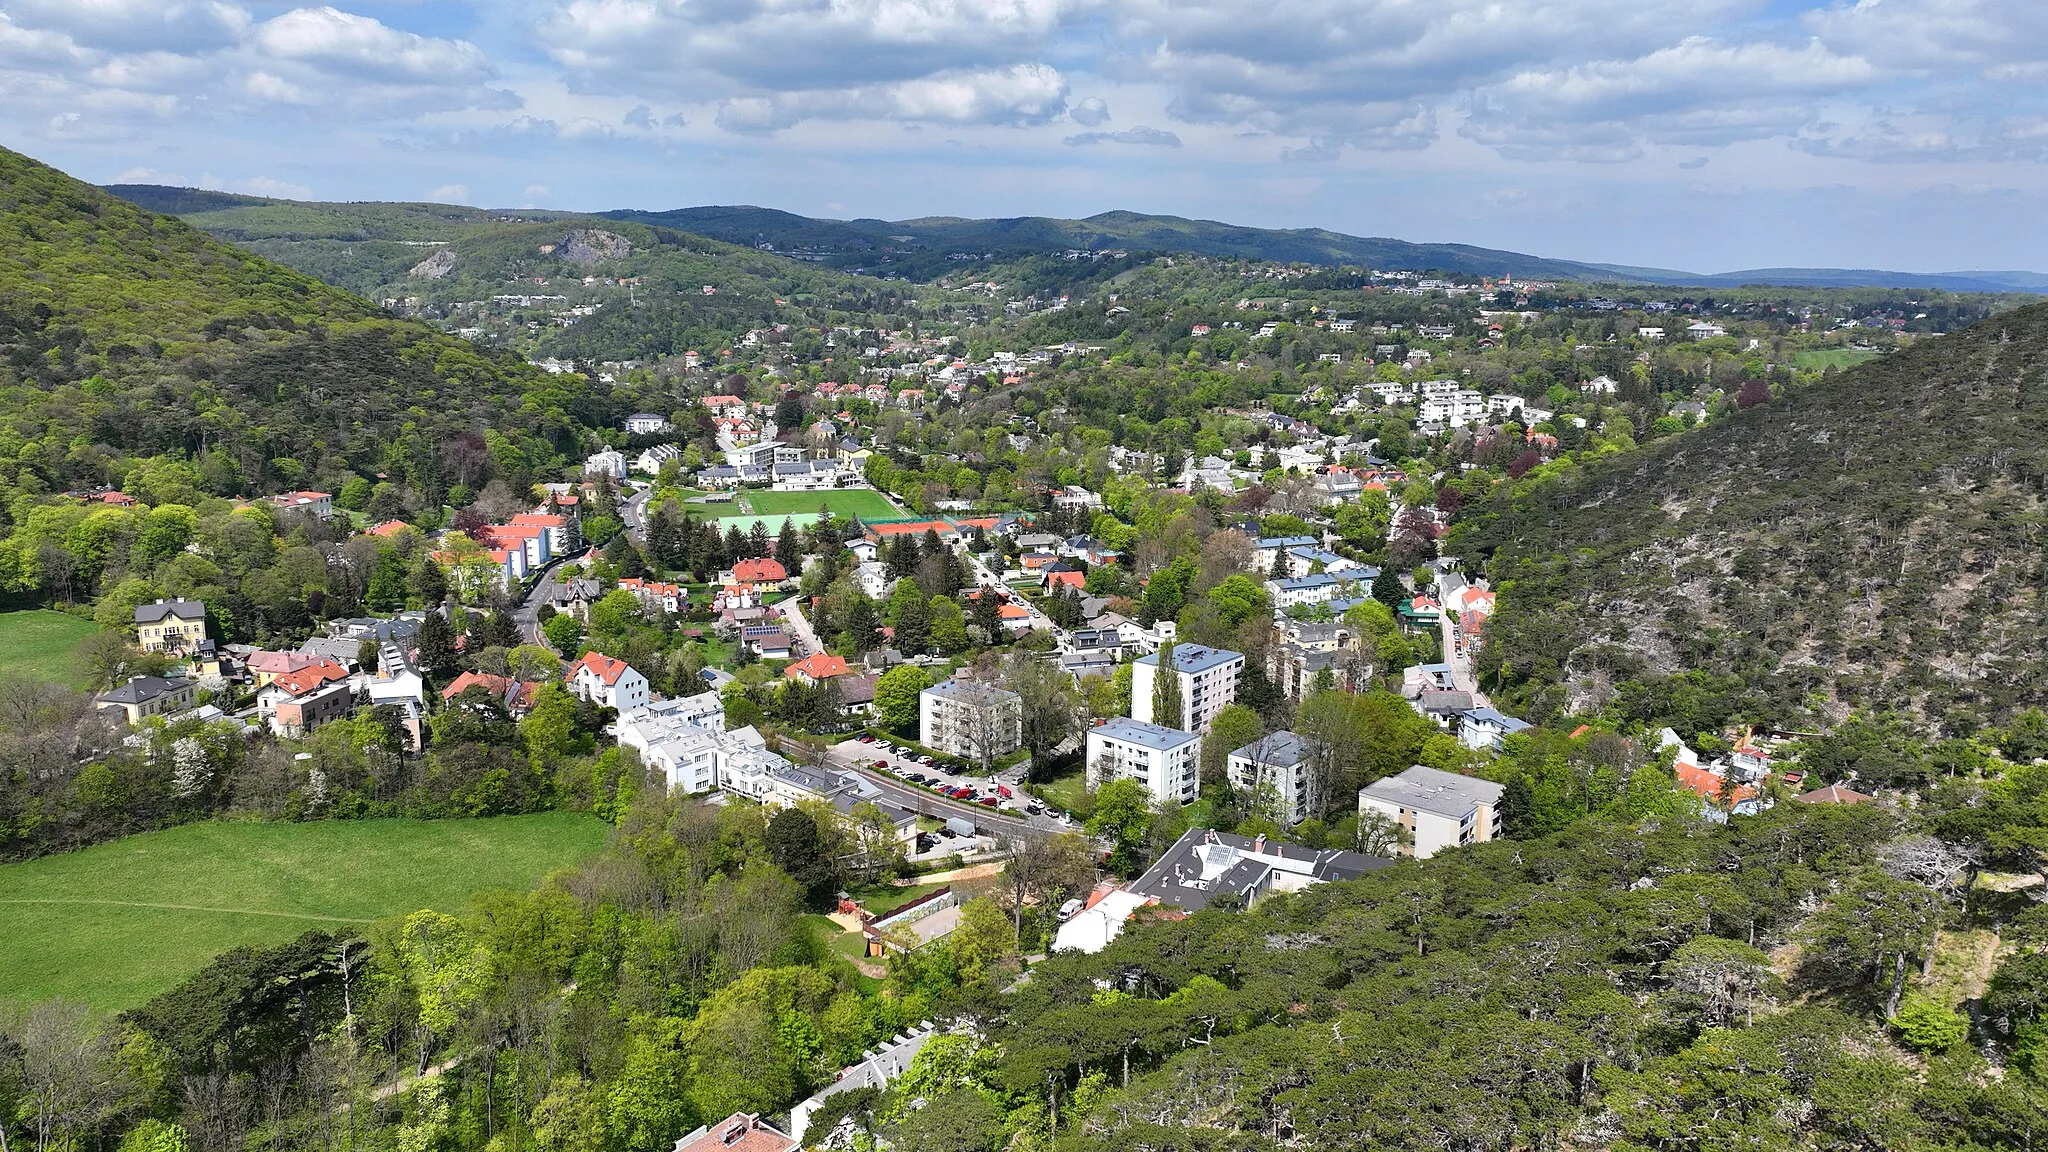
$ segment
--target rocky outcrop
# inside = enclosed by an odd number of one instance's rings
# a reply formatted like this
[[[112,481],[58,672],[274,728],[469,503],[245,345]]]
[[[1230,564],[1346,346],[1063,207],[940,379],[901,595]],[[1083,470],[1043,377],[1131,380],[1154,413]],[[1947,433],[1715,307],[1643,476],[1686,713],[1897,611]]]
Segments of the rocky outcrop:
[[[441,248],[411,268],[408,275],[415,278],[436,279],[444,277],[453,271],[456,265],[456,256],[451,249]]]
[[[632,244],[626,237],[610,231],[595,229],[584,229],[571,232],[555,245],[553,254],[571,263],[587,267],[603,261],[623,259],[632,252]]]

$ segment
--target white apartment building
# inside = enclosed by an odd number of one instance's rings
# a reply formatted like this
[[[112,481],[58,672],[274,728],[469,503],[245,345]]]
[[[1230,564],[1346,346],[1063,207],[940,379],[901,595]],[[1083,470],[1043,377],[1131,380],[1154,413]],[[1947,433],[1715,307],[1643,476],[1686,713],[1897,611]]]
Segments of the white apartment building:
[[[594,479],[600,476],[606,476],[616,481],[622,481],[627,477],[628,465],[625,455],[613,449],[604,449],[587,457],[583,466],[583,474],[586,479]]]
[[[953,678],[935,685],[920,692],[920,743],[934,751],[971,760],[1002,757],[1022,746],[1022,700],[1016,693],[983,682]]]
[[[646,677],[622,661],[594,651],[586,654],[569,669],[564,682],[570,693],[580,699],[611,707],[622,714],[649,704],[650,686]]]
[[[1197,645],[1178,645],[1173,650],[1174,669],[1180,682],[1182,697],[1182,729],[1191,732],[1204,733],[1217,713],[1234,702],[1244,665],[1244,656],[1240,653]],[[1132,713],[1135,719],[1154,724],[1158,718],[1153,715],[1156,677],[1159,673],[1159,655],[1153,652],[1133,663]]]
[[[1359,815],[1374,811],[1395,821],[1409,833],[1413,841],[1401,849],[1402,853],[1423,860],[1443,850],[1501,838],[1502,832],[1499,805],[1504,788],[1501,784],[1417,765],[1368,785],[1359,792]]]
[[[1233,789],[1243,796],[1255,798],[1265,789],[1270,789],[1277,804],[1276,819],[1284,825],[1290,826],[1310,817],[1323,815],[1327,803],[1317,792],[1312,750],[1304,739],[1292,731],[1280,730],[1235,750],[1226,757],[1226,776]]]
[[[1091,790],[1114,779],[1133,779],[1142,784],[1157,803],[1186,804],[1198,798],[1200,785],[1200,738],[1196,734],[1119,716],[1088,730],[1086,737],[1085,762],[1086,783]]]

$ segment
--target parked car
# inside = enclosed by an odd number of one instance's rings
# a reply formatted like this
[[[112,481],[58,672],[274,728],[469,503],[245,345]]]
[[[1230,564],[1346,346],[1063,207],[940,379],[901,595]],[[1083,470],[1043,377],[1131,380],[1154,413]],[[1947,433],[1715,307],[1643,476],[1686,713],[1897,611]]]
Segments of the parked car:
[[[1013,794],[1010,788],[1005,785],[998,784],[996,788],[996,794],[1003,799],[1013,799]]]
[[[875,738],[870,734],[863,734],[858,737],[859,742],[866,744],[871,744],[875,743]]]
[[[921,755],[916,757],[917,762],[926,766],[935,766],[935,759],[930,755]]]
[[[873,762],[873,767],[878,770],[887,770],[890,766],[888,761],[884,760],[877,760]]]
[[[976,802],[987,807],[994,808],[998,807],[999,801],[993,797],[982,797]]]
[[[1069,920],[1083,910],[1084,904],[1082,900],[1078,898],[1068,900],[1062,904],[1058,911],[1058,919],[1062,922]]]

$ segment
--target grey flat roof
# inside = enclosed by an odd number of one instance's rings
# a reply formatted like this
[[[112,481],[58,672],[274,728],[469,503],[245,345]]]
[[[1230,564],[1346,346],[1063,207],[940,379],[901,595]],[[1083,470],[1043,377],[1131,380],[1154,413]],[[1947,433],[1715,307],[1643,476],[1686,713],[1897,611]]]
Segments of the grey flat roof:
[[[1493,806],[1498,804],[1504,788],[1502,784],[1418,765],[1413,766],[1396,776],[1384,778],[1366,786],[1361,795],[1397,806],[1461,819],[1477,805]]]
[[[1243,658],[1242,654],[1233,651],[1209,648],[1201,645],[1185,644],[1174,647],[1174,662],[1176,670],[1185,673],[1196,674]],[[1155,667],[1160,663],[1156,652],[1140,658],[1136,663],[1147,664]]]
[[[1300,763],[1307,755],[1307,744],[1297,733],[1282,729],[1234,750],[1230,755],[1273,767],[1290,767]]]
[[[1140,721],[1127,717],[1116,717],[1088,731],[1092,734],[1097,732],[1107,739],[1113,739],[1157,750],[1170,750],[1200,739],[1197,734]]]
[[[1014,692],[979,681],[965,681],[949,678],[922,691],[939,697],[977,705],[1002,701],[1004,698],[1019,699]]]

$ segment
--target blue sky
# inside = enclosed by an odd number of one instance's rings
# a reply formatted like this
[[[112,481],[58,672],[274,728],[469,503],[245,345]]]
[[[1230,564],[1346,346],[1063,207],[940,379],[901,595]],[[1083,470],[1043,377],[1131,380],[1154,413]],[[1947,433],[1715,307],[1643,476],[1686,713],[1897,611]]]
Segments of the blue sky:
[[[423,199],[576,209],[754,203],[825,216],[1081,215],[1118,208],[1509,248],[1554,256],[1713,271],[1783,264],[1931,269],[2048,268],[2048,233],[2030,226],[2048,204],[2048,24],[2034,0],[1087,0],[340,0],[332,7],[239,0],[0,0],[0,141],[91,180],[176,183],[314,199]]]

